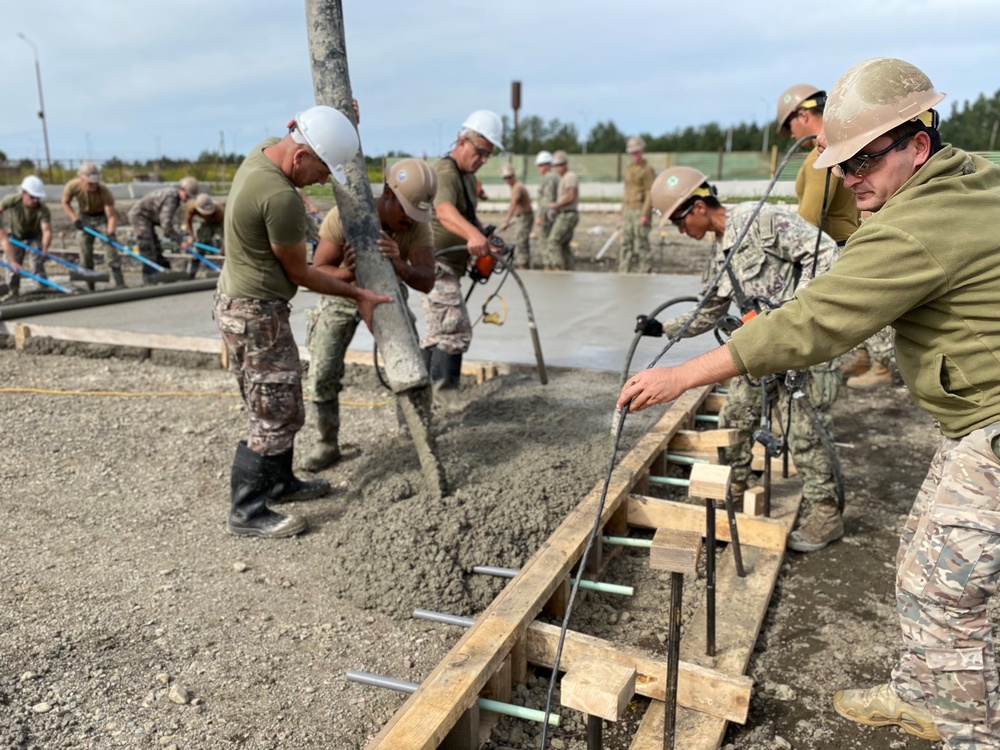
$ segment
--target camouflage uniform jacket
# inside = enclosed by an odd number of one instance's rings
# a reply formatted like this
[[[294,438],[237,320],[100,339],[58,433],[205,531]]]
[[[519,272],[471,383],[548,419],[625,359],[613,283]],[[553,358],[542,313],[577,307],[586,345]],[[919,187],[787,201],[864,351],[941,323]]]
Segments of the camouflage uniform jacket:
[[[764,204],[734,256],[731,267],[745,297],[764,297],[775,307],[792,298],[799,287],[812,278],[818,231],[816,227],[786,209]],[[692,337],[711,330],[719,318],[727,313],[732,302],[738,301],[729,274],[723,273],[717,287],[685,333],[685,337]],[[720,270],[730,249],[746,224],[756,204],[748,201],[727,210],[725,231],[720,242],[716,242],[708,267],[706,280],[713,278]],[[829,269],[839,251],[833,239],[823,233],[819,247],[819,257],[815,264],[817,275]],[[688,313],[664,324],[664,335],[673,335],[692,316]]]
[[[538,189],[538,215],[545,216],[550,203],[555,202],[557,198],[559,182],[559,176],[554,170],[550,170],[549,172],[542,176]]]
[[[178,188],[174,187],[165,187],[149,193],[132,207],[129,212],[130,222],[137,218],[155,226],[159,224],[164,235],[175,241],[180,242],[182,238],[174,223],[174,217],[181,203]]]

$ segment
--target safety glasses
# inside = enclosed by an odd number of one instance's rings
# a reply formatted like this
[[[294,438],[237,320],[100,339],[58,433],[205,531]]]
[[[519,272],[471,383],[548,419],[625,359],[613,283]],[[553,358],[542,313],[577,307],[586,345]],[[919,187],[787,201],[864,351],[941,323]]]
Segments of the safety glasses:
[[[865,154],[858,154],[843,162],[837,164],[832,167],[833,174],[842,180],[847,173],[860,178],[865,177],[875,165],[878,159],[882,158],[891,151],[897,148],[916,135],[915,131],[902,136],[887,147],[876,152]]]
[[[675,226],[679,228],[683,223],[686,217],[692,210],[696,202],[692,202],[683,212],[676,216],[670,218],[671,223]]]
[[[470,138],[465,138],[465,139],[473,149],[478,157],[484,160],[488,160],[492,155],[492,150],[488,150],[480,147],[476,145],[474,141]]]

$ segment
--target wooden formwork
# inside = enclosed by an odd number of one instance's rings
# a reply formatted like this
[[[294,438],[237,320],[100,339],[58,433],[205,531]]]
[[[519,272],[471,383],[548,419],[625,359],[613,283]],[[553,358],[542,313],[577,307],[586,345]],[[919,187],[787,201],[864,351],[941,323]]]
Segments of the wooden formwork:
[[[543,608],[566,591],[568,576],[582,555],[596,518],[604,483],[598,483],[527,562],[370,743],[367,750],[433,750],[440,747],[470,750],[478,745],[476,700],[481,696],[503,700],[511,694],[511,684],[524,681],[529,663],[552,668],[560,629],[533,621]],[[786,538],[794,523],[801,497],[794,481],[778,481],[773,484],[770,519],[736,514],[746,577],[737,576],[731,545],[720,559],[716,571],[716,600],[726,604],[717,611],[716,656],[705,656],[706,612],[699,608],[681,643],[681,663],[678,676],[677,746],[690,750],[714,750],[720,746],[728,722],[745,722],[753,682],[745,674],[780,569]],[[605,534],[623,535],[629,526],[705,532],[705,509],[693,505],[646,497],[649,475],[662,469],[667,451],[706,450],[726,445],[733,437],[732,431],[695,432],[695,415],[707,405],[716,411],[720,403],[711,386],[691,390],[677,400],[657,423],[615,467],[599,522]],[[570,632],[564,645],[560,668],[569,669],[579,660],[597,658],[635,667],[635,692],[653,699],[631,746],[633,750],[662,749],[663,705],[667,675],[665,661],[588,636]],[[729,541],[730,532],[725,514],[718,514],[716,532],[718,541]],[[601,570],[599,558],[587,570]]]

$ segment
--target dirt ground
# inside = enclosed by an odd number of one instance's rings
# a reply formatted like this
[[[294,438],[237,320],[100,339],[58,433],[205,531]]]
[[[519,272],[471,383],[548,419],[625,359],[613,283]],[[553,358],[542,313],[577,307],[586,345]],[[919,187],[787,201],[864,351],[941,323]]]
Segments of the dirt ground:
[[[6,522],[0,533],[5,573],[0,589],[0,748],[348,749],[363,748],[405,699],[402,695],[345,681],[346,670],[363,670],[419,683],[461,635],[456,628],[410,619],[416,607],[475,617],[504,584],[472,573],[473,565],[520,566],[603,475],[609,456],[609,430],[618,374],[580,371],[551,373],[548,386],[519,373],[463,388],[467,406],[438,424],[438,442],[453,493],[441,502],[424,496],[415,452],[397,431],[394,407],[367,367],[349,369],[342,441],[355,448],[355,457],[322,474],[336,486],[331,497],[287,508],[309,518],[310,532],[292,540],[247,540],[225,534],[229,473],[235,442],[246,433],[246,416],[231,379],[211,358],[156,356],[111,347],[55,357],[68,348],[32,338],[26,351],[0,350],[0,483]],[[932,746],[897,730],[865,728],[837,717],[830,702],[836,689],[875,684],[887,678],[899,640],[892,597],[893,560],[899,531],[933,451],[935,429],[901,387],[885,387],[869,392],[844,391],[834,413],[848,482],[847,538],[816,554],[788,554],[749,670],[755,684],[747,725],[730,727],[725,743],[736,750],[794,748],[883,750]],[[574,616],[574,629],[662,656],[668,588],[639,554],[619,555],[608,580],[646,583],[634,599],[591,596]],[[492,750],[538,748],[538,726],[505,719],[486,744]],[[701,269],[707,247],[666,243],[664,261],[675,273]],[[550,735],[552,748],[585,749],[583,723],[576,717]],[[605,748],[624,750],[644,705],[638,698],[623,726],[605,730]],[[541,708],[548,674],[540,670],[515,699]],[[652,410],[627,421],[625,451],[660,413]],[[608,235],[583,234],[580,255],[593,255]],[[313,437],[308,424],[299,446]]]

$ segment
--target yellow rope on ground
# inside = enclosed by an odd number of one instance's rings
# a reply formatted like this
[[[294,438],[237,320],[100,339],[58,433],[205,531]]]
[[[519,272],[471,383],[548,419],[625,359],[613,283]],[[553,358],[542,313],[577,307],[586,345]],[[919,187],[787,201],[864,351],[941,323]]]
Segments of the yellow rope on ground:
[[[236,392],[185,392],[179,391],[145,392],[97,391],[82,391],[30,388],[5,388],[0,388],[0,393],[26,393],[48,395],[85,396],[126,397],[210,397],[239,398],[240,394]],[[362,402],[340,401],[341,406],[356,407],[378,407],[390,405],[393,401],[388,400],[376,402]]]

